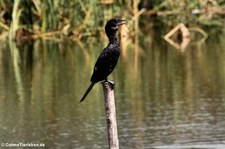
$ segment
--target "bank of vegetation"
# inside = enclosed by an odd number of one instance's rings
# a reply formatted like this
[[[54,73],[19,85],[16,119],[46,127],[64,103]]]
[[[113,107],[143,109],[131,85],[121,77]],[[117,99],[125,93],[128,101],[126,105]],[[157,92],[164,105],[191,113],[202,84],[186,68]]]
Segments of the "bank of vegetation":
[[[43,38],[49,38],[56,39],[69,38],[73,40],[78,40],[84,37],[101,35],[102,29],[107,19],[116,16],[122,17],[128,20],[131,27],[133,21],[139,16],[160,17],[162,18],[162,23],[170,25],[181,22],[184,23],[197,23],[208,26],[223,26],[223,19],[225,15],[225,0],[198,0],[194,1],[186,0],[181,1],[179,0],[133,0],[129,1],[121,0],[74,0],[70,1],[64,0],[0,0],[0,26],[1,40],[5,39],[20,40]],[[170,19],[171,16],[176,16],[175,19]]]

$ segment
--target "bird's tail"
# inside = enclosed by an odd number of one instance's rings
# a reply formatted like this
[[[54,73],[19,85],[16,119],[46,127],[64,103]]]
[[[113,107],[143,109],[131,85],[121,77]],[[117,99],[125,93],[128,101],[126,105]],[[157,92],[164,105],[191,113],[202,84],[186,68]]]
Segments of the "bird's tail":
[[[93,87],[95,83],[93,81],[89,86],[87,90],[81,99],[80,102],[82,102],[86,97]]]

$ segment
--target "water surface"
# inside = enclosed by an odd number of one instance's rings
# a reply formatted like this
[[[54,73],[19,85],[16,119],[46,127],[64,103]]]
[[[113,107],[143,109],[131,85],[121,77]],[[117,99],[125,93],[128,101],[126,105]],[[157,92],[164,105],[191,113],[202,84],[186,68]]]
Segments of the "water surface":
[[[201,44],[190,43],[184,52],[176,49],[164,41],[162,37],[164,31],[159,32],[155,31],[147,32],[143,29],[143,35],[140,35],[138,44],[139,56],[135,54],[135,44],[133,40],[128,40],[126,50],[120,60],[116,69],[110,77],[115,80],[116,84],[115,90],[119,139],[121,148],[143,149],[148,148],[225,148],[225,43],[223,34],[210,34],[206,41]],[[60,148],[97,149],[108,148],[102,88],[100,83],[96,85],[84,102],[80,104],[79,101],[88,86],[94,63],[102,49],[106,46],[107,40],[103,43],[96,38],[89,38],[80,42],[64,43],[59,43],[51,41],[40,40],[20,46],[13,43],[1,43],[0,56],[0,143],[44,143],[46,148]]]

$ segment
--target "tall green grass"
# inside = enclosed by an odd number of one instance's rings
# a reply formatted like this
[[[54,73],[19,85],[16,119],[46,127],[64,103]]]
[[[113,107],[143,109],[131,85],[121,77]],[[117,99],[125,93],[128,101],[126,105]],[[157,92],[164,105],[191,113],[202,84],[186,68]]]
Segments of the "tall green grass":
[[[0,0],[0,8],[1,12],[0,19],[0,31],[7,30],[9,27],[10,33],[10,39],[15,39],[16,33],[18,29],[22,29],[32,34],[39,34],[49,32],[66,30],[68,32],[79,36],[80,34],[89,36],[95,34],[98,29],[104,25],[105,21],[112,17],[117,16],[122,16],[128,19],[132,19],[137,13],[136,9],[140,3],[138,2],[142,1],[144,7],[147,5],[152,4],[154,12],[162,12],[168,16],[173,14],[178,15],[177,20],[184,23],[192,23],[189,21],[196,21],[203,22],[208,19],[209,19],[207,11],[205,15],[196,15],[193,18],[191,12],[194,9],[200,9],[209,7],[224,8],[225,4],[224,0],[199,0],[195,1],[183,0],[184,1],[176,0],[133,0],[129,1],[119,0],[70,0],[72,1],[64,0]],[[167,23],[170,21],[166,21],[163,23]],[[215,18],[213,17],[209,18],[211,19]],[[174,23],[173,21],[170,23]]]

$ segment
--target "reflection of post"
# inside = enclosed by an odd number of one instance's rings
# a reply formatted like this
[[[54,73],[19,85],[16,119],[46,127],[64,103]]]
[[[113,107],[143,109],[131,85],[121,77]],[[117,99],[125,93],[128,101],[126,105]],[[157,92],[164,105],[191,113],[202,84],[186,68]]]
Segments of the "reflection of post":
[[[105,101],[105,105],[106,119],[107,125],[108,137],[109,149],[119,149],[119,145],[117,129],[116,117],[115,102],[114,96],[114,92],[113,87],[114,89],[114,84],[105,81],[105,82],[102,83],[104,92]]]

